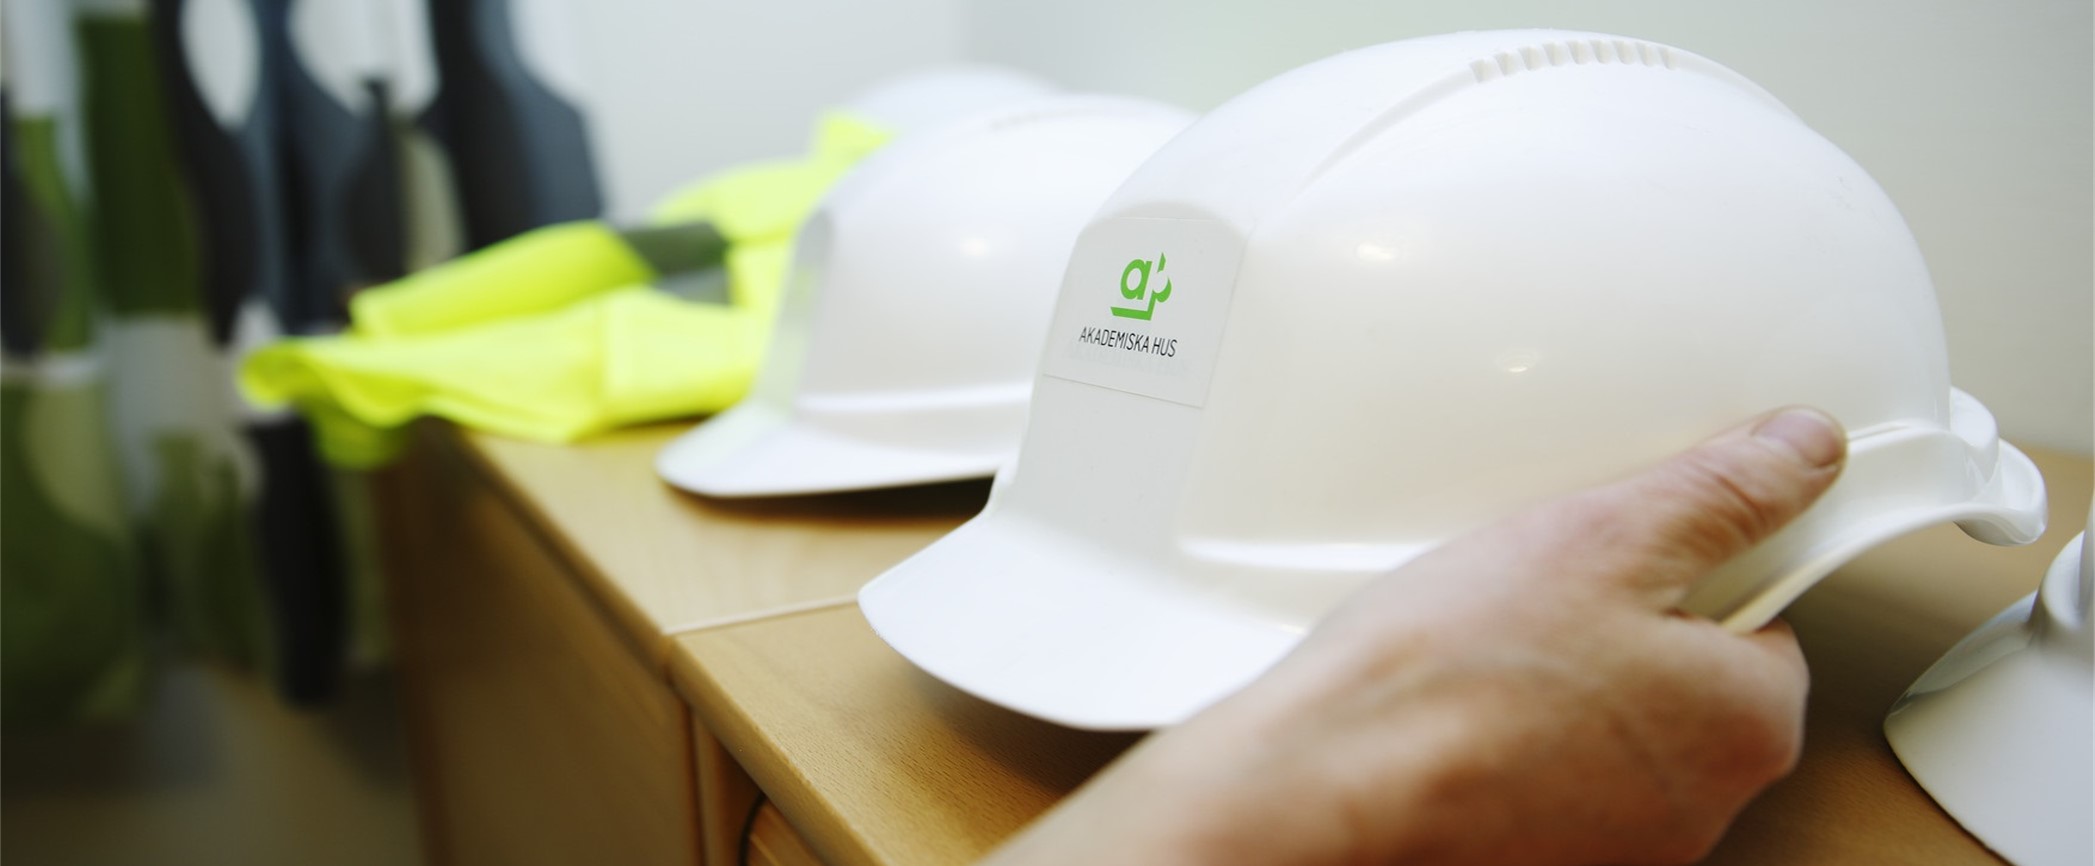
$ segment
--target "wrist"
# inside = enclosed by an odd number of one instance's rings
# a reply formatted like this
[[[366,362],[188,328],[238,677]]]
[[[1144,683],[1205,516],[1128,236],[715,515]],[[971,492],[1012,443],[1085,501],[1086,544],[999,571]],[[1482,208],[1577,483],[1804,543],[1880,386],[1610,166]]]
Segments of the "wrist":
[[[1464,821],[1445,815],[1447,795],[1463,783],[1459,761],[1464,725],[1421,711],[1381,723],[1367,740],[1315,730],[1318,714],[1289,714],[1285,708],[1316,705],[1297,702],[1303,696],[1247,695],[1164,737],[1130,763],[1127,782],[1136,790],[1181,792],[1175,803],[1152,805],[1166,850],[1191,852],[1191,856],[1165,862],[1267,864],[1349,864],[1365,862],[1427,862],[1443,847],[1440,837]]]
[[[1289,677],[1271,677],[1183,725],[1147,739],[991,858],[999,866],[1078,862],[1102,864],[1214,864],[1314,866],[1376,862],[1426,863],[1449,859],[1464,831],[1475,830],[1478,816],[1455,814],[1475,774],[1463,768],[1477,718],[1453,711],[1447,702],[1420,701],[1403,714],[1389,714],[1363,730],[1318,709],[1345,705],[1332,696],[1356,680],[1304,669]]]

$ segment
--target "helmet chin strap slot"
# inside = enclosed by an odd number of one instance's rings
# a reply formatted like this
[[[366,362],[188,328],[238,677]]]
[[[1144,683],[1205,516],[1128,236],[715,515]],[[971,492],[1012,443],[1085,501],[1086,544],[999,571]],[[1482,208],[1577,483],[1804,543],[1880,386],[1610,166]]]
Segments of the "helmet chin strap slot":
[[[1980,464],[1971,444],[1952,430],[1906,425],[1875,430],[1851,440],[1849,459],[1841,479],[1802,517],[1743,556],[1708,576],[1684,601],[1682,609],[1717,620],[1736,631],[1756,631],[1820,579],[1860,553],[1892,539],[1926,527],[1953,522],[1976,539],[1996,544],[2027,544],[2043,534],[2047,504],[2037,469],[2020,451],[2002,442],[1996,463]],[[1930,472],[1939,465],[1968,467],[1960,473]]]

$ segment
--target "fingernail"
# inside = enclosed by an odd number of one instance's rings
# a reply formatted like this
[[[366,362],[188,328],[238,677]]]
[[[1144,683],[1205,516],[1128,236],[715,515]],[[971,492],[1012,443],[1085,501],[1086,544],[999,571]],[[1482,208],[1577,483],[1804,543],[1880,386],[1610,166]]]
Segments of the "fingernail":
[[[1754,437],[1794,456],[1803,464],[1813,468],[1824,468],[1839,462],[1845,452],[1846,441],[1844,433],[1834,419],[1820,411],[1806,408],[1792,408],[1781,411],[1758,424],[1751,432]]]

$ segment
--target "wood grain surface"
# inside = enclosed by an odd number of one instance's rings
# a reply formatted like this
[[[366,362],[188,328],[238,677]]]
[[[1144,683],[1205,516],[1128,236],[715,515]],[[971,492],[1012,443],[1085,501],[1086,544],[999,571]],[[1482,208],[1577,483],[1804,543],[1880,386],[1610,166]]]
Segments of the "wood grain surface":
[[[592,593],[635,635],[652,637],[758,613],[849,596],[874,575],[905,558],[979,511],[987,497],[987,481],[837,495],[748,500],[708,500],[662,483],[652,468],[657,451],[691,427],[687,422],[620,430],[570,446],[542,445],[442,427],[519,508],[548,530],[547,540],[573,562]]]
[[[635,643],[579,584],[569,563],[544,542],[544,528],[528,521],[476,471],[445,449],[427,448],[379,478],[389,584],[428,859],[431,863],[517,865],[590,863],[696,864],[699,856],[687,710],[665,684],[657,637],[651,659],[634,652]]]
[[[920,672],[878,640],[853,606],[847,604],[677,635],[670,670],[701,722],[747,770],[815,852],[832,865],[970,863],[1075,787],[1133,742],[1135,737],[1073,731],[1002,710],[960,693]],[[2052,490],[2052,528],[2040,542],[2025,548],[1991,548],[1947,526],[1917,533],[1868,553],[1808,593],[1789,611],[1814,673],[1805,756],[1797,772],[1750,806],[1709,862],[1723,864],[1999,863],[1937,807],[1900,768],[1881,735],[1881,717],[1901,691],[1961,635],[2034,587],[2052,556],[2084,523],[2095,473],[2087,459],[2034,452]]]
[[[703,724],[719,738],[826,862],[833,864],[949,864],[970,862],[1071,790],[1134,741],[1134,735],[1078,732],[1013,713],[969,697],[916,670],[873,635],[853,605],[842,606],[680,636],[675,672]]]
[[[692,726],[695,784],[699,813],[697,817],[702,843],[702,862],[707,866],[737,866],[742,862],[751,810],[760,804],[763,795],[732,754],[694,717]],[[779,844],[771,848],[785,850]]]
[[[748,835],[747,861],[750,866],[821,866],[823,862],[774,805],[767,803],[760,807]]]

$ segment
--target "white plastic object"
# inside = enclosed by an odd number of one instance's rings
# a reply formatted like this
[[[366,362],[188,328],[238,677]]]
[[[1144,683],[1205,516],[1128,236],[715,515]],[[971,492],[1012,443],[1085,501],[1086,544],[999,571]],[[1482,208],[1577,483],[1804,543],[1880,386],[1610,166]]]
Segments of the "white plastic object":
[[[1158,103],[1106,96],[1054,96],[995,110],[899,142],[875,155],[832,190],[800,233],[777,328],[753,391],[742,403],[673,442],[657,458],[658,473],[678,487],[718,498],[833,492],[988,477],[1015,455],[1038,354],[1069,249],[1089,216],[1144,158],[1192,120],[1187,112]]]
[[[1977,401],[1951,388],[1939,310],[1917,245],[1892,203],[1860,167],[1757,86],[1709,59],[1653,43],[1589,33],[1508,30],[1423,38],[1349,52],[1284,74],[1220,106],[1161,150],[1114,195],[1077,242],[1050,330],[1021,453],[981,515],[862,589],[861,608],[882,638],[934,676],[1003,706],[1080,728],[1131,729],[1175,723],[1252,680],[1356,587],[1460,533],[1552,496],[1622,477],[1759,413],[1795,403],[1820,407],[1851,433],[1846,474],[1806,516],[1701,583],[1685,606],[1743,631],[1759,627],[1808,586],[1859,551],[1920,526],[1952,520],[1989,543],[2025,544],[2042,533],[2042,479]]]
[[[1991,849],[2018,866],[2084,866],[2095,861],[2095,839],[2088,824],[2095,811],[2095,661],[2095,552],[2086,545],[2095,531],[2095,513],[2087,531],[2072,540],[2052,564],[2037,592],[2018,601],[1961,641],[1925,673],[1891,709],[1884,730],[1895,753],[1922,787],[1956,820]]]
[[[1046,80],[1018,70],[983,64],[949,64],[922,68],[885,79],[848,100],[843,108],[855,116],[900,134],[925,131],[965,117],[969,115],[1055,94],[1060,89]]]

